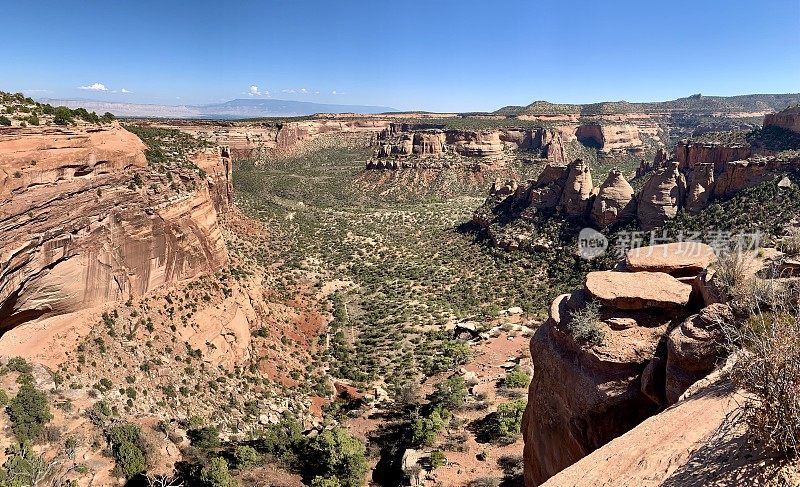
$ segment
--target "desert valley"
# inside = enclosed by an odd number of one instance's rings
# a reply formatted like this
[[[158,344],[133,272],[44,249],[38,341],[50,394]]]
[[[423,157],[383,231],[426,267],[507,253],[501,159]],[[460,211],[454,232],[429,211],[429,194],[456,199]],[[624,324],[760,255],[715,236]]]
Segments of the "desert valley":
[[[285,69],[302,70],[306,57],[322,79],[348,80],[362,98],[335,91],[285,87],[281,99],[254,84],[237,96],[191,93],[198,86],[221,86],[244,70],[231,50],[231,62],[184,91],[136,92],[97,82],[72,88],[22,89],[19,79],[0,75],[0,420],[0,487],[195,486],[359,487],[363,486],[494,487],[800,485],[800,93],[685,96],[664,101],[602,101],[607,79],[591,71],[575,100],[599,93],[592,103],[535,102],[483,111],[398,109],[424,104],[415,84],[388,83],[386,103],[374,104],[355,74],[326,63],[344,48],[349,57],[415,43],[414,36],[441,40],[437,33],[419,31],[378,46],[332,42],[325,52],[289,45]],[[201,36],[227,10],[200,4],[189,14],[168,2],[163,6]],[[164,60],[151,48],[154,66],[185,81],[197,76],[187,57]],[[303,2],[302,22],[271,22],[276,33],[317,23],[319,3]],[[335,17],[334,39],[352,41],[349,19]],[[141,36],[119,39],[120,52],[140,52]],[[441,100],[466,96],[452,83],[436,92]],[[466,78],[483,74],[439,60]],[[270,29],[234,34],[272,40]],[[186,55],[200,49],[177,42],[171,48]],[[300,7],[271,2],[271,14]],[[445,68],[423,80],[434,89]],[[474,38],[507,45],[478,29]],[[43,40],[49,52],[59,52],[55,41]],[[548,43],[537,52],[562,52]],[[107,72],[126,72],[113,61]],[[31,79],[57,81],[41,72]]]

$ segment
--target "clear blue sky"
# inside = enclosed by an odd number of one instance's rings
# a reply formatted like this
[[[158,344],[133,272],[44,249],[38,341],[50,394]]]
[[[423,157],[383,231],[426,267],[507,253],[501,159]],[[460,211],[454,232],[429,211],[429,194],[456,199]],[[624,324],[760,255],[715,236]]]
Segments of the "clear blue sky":
[[[647,101],[671,99],[695,93],[722,95],[754,93],[800,92],[800,0],[768,1],[715,0],[625,1],[418,0],[394,1],[373,0],[189,1],[36,1],[3,2],[2,55],[0,59],[0,90],[24,91],[35,97],[87,98],[163,104],[206,103],[254,96],[336,103],[354,103],[442,111],[493,110],[509,104],[526,104],[539,99],[560,102],[587,102],[609,100]],[[260,94],[247,94],[254,85]]]

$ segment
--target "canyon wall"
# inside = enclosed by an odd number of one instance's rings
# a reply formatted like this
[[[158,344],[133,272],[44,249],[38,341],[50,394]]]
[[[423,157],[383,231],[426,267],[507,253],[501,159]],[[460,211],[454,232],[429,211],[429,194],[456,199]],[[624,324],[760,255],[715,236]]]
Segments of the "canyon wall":
[[[774,126],[790,130],[796,133],[800,133],[800,106],[795,106],[786,109],[779,112],[765,115],[764,124],[765,127]]]
[[[502,159],[507,150],[535,151],[541,157],[553,162],[566,163],[563,144],[560,132],[554,129],[505,127],[496,129],[475,130],[446,129],[441,126],[424,124],[391,123],[387,128],[378,132],[373,143],[375,147],[372,158],[366,165],[366,169],[398,169],[410,167],[449,167],[466,164],[473,164],[467,158],[483,159],[487,162]],[[410,160],[410,156],[418,156]]]
[[[361,118],[337,120],[325,119],[315,119],[299,121],[275,122],[237,122],[215,121],[172,121],[168,123],[149,123],[149,125],[170,128],[177,128],[194,136],[221,146],[228,146],[231,159],[257,159],[274,154],[289,154],[304,143],[324,134],[342,133],[347,134],[375,134],[390,126],[389,121],[366,117]]]
[[[31,320],[68,313],[108,302],[139,296],[156,287],[213,272],[226,264],[227,254],[217,222],[217,208],[223,208],[230,197],[229,171],[219,154],[210,154],[202,164],[208,173],[205,180],[192,170],[177,168],[163,174],[148,167],[144,152],[146,146],[135,136],[115,124],[99,127],[13,129],[0,132],[0,312],[0,333]]]

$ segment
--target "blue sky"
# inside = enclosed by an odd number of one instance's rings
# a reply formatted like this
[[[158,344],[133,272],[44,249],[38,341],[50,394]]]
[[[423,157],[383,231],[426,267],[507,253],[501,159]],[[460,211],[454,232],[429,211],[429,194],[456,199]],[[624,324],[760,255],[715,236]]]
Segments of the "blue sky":
[[[183,1],[36,1],[4,2],[0,91],[24,91],[34,97],[88,98],[141,103],[211,103],[235,98],[266,97],[334,103],[383,105],[397,108],[443,111],[493,110],[505,105],[524,104],[541,99],[557,102],[587,102],[609,100],[647,101],[671,99],[699,92],[710,95],[800,92],[800,0],[754,2],[731,0],[615,1],[405,0],[369,0]]]

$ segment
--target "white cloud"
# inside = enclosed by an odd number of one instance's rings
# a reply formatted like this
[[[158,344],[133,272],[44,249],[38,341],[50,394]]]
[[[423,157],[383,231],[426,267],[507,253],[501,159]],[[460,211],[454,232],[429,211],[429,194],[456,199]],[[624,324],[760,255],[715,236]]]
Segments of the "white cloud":
[[[285,89],[281,90],[282,93],[291,94],[301,93],[302,94],[308,94],[309,90],[305,88],[293,88],[289,89]]]
[[[132,93],[131,91],[124,88],[121,88],[120,92],[124,94],[128,94]]]
[[[81,86],[78,88],[82,90],[95,91],[108,91],[108,89],[104,84],[100,83],[93,83],[93,84],[86,86]]]
[[[267,91],[260,91],[259,87],[255,85],[251,85],[249,88],[248,94],[251,96],[269,96],[269,92]]]
[[[333,96],[339,95],[343,95],[346,93],[335,91],[337,90],[333,90],[331,93],[331,95],[335,95]]]

